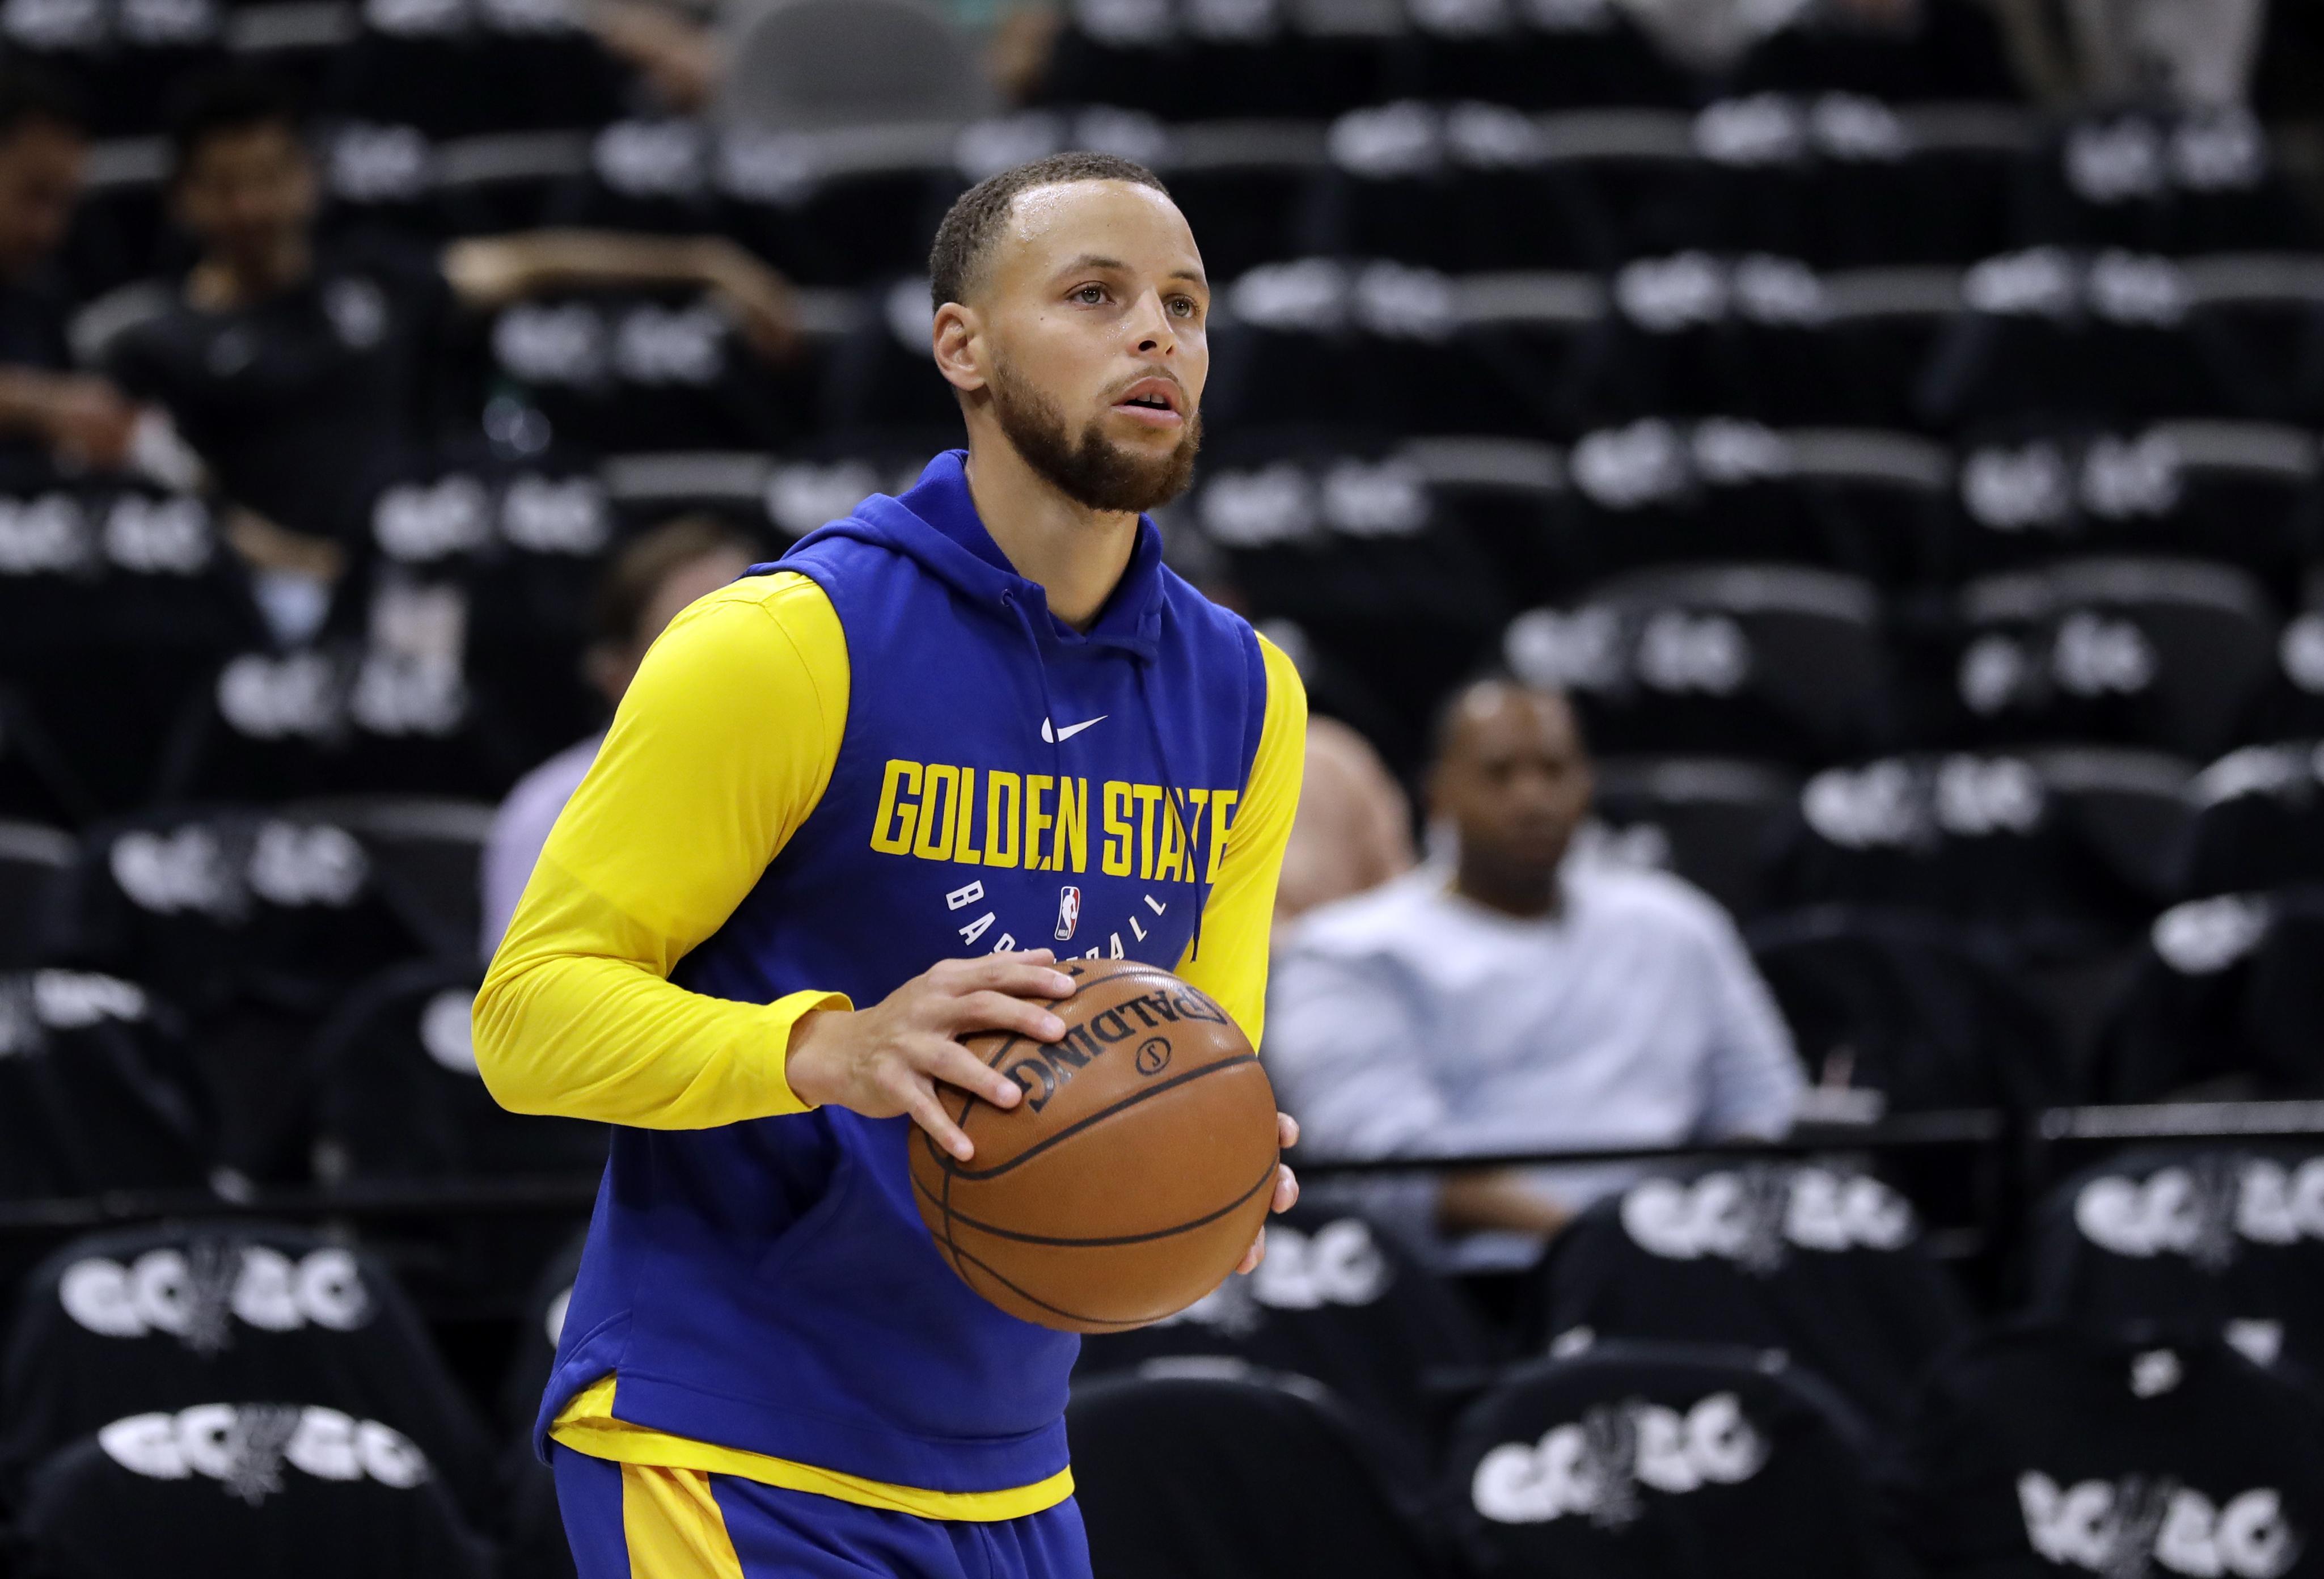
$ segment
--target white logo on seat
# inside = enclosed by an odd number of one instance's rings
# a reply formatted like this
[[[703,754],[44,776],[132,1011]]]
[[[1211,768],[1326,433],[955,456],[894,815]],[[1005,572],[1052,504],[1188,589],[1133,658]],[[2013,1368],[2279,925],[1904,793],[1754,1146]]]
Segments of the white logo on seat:
[[[70,1263],[59,1279],[59,1300],[66,1314],[81,1328],[107,1337],[134,1339],[166,1333],[198,1353],[220,1353],[234,1342],[231,1317],[261,1332],[285,1333],[313,1325],[334,1331],[352,1331],[370,1322],[375,1308],[352,1252],[328,1246],[294,1260],[268,1246],[197,1239],[185,1247],[150,1250],[127,1264],[94,1255]]]
[[[1481,1516],[1500,1523],[1540,1523],[1579,1513],[1602,1528],[1621,1528],[1642,1513],[1640,1488],[1680,1495],[1709,1484],[1738,1484],[1755,1476],[1769,1458],[1768,1444],[1746,1416],[1736,1393],[1720,1392],[1704,1398],[1684,1411],[1642,1402],[1593,1408],[1578,1422],[1558,1425],[1534,1443],[1504,1443],[1484,1454],[1471,1477],[1472,1503]]]
[[[2108,1575],[2143,1574],[2150,1562],[2167,1573],[2201,1579],[2276,1579],[2295,1563],[2304,1542],[2284,1516],[2280,1492],[2269,1487],[2246,1491],[2221,1504],[2167,1476],[2127,1475],[2113,1481],[2089,1480],[2062,1487],[2046,1474],[2033,1470],[2019,1475],[2017,1490],[2028,1542],[2035,1553],[2051,1563]]]
[[[101,1449],[119,1466],[152,1479],[183,1480],[197,1474],[220,1482],[226,1492],[254,1506],[282,1489],[281,1470],[286,1464],[318,1480],[346,1482],[368,1479],[396,1489],[409,1489],[425,1482],[432,1472],[425,1455],[408,1437],[386,1425],[320,1406],[203,1404],[175,1412],[145,1414],[116,1419],[97,1433]]]
[[[188,576],[200,572],[210,561],[214,546],[208,512],[199,499],[183,496],[157,499],[128,494],[116,500],[106,512],[102,533],[106,554],[118,568],[136,573]]]
[[[2105,1175],[2086,1182],[2074,1197],[2073,1220],[2086,1241],[2112,1254],[2143,1260],[2167,1254],[2184,1257],[2208,1270],[2218,1271],[2236,1260],[2246,1243],[2282,1246],[2324,1239],[2324,1158],[2310,1159],[2292,1168],[2271,1159],[2208,1159],[2157,1169],[2144,1180],[2122,1175]]]
[[[1736,1261],[1748,1270],[1768,1272],[1781,1265],[1794,1248],[1832,1253],[1861,1249],[1892,1252],[1909,1243],[1917,1233],[1914,1214],[1904,1198],[1875,1177],[1820,1168],[1738,1169],[1709,1173],[1692,1182],[1664,1178],[1645,1179],[1624,1194],[1619,1209],[1624,1230],[1634,1243],[1654,1255],[1679,1260],[1710,1257]]]
[[[517,477],[508,487],[501,506],[501,532],[509,543],[526,551],[587,557],[604,549],[612,539],[611,512],[604,485],[595,477],[576,476],[558,479],[529,474]]]
[[[1192,1324],[1245,1336],[1261,1323],[1261,1310],[1309,1311],[1331,1307],[1360,1307],[1376,1303],[1394,1282],[1394,1268],[1363,1218],[1335,1219],[1310,1233],[1277,1223],[1269,1226],[1267,1257],[1251,1275],[1231,1277],[1209,1296],[1156,1325]]]
[[[394,485],[382,494],[374,507],[373,524],[374,539],[389,558],[406,562],[426,562],[483,547],[489,536],[488,500],[483,484],[475,477],[456,474],[443,477],[432,485],[413,483]]]

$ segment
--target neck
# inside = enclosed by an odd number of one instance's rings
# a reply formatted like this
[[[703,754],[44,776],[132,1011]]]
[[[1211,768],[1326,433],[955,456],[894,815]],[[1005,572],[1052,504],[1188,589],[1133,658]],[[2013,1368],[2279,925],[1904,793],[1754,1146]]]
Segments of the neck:
[[[306,235],[293,234],[262,254],[235,257],[208,254],[197,266],[188,280],[187,297],[196,306],[213,311],[245,307],[302,282],[312,269],[312,248]]]
[[[1076,629],[1086,631],[1120,582],[1136,545],[1138,518],[1135,512],[1094,511],[1066,496],[1031,467],[998,430],[980,436],[973,427],[966,475],[973,501],[983,525],[1019,575],[1043,586],[1050,612]]]
[[[1542,870],[1528,868],[1519,870],[1482,862],[1464,850],[1457,865],[1453,890],[1461,897],[1486,908],[1519,919],[1533,919],[1552,914],[1560,908],[1561,893],[1556,865]]]

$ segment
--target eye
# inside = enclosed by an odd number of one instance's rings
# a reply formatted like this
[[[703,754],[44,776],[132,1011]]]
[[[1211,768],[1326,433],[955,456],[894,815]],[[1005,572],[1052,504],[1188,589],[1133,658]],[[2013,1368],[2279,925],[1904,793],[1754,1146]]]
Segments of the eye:
[[[1192,319],[1199,315],[1199,304],[1190,297],[1181,296],[1171,299],[1168,309],[1175,316],[1184,319]]]
[[[1106,297],[1105,288],[1101,284],[1090,283],[1078,288],[1071,293],[1070,300],[1092,306],[1102,304]]]

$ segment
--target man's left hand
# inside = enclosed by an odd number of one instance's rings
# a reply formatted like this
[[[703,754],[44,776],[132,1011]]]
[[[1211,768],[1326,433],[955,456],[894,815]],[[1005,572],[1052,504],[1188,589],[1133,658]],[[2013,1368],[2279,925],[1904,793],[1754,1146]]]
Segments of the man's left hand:
[[[1299,1198],[1299,1187],[1295,1174],[1288,1165],[1279,1163],[1271,1209],[1274,1214],[1287,1212]],[[1266,1245],[1265,1229],[1264,1225],[1237,1268],[1236,1272],[1247,1274],[1254,1270],[1264,1259]],[[1277,1113],[1278,1147],[1286,1151],[1296,1146],[1299,1137],[1299,1125],[1289,1114]]]

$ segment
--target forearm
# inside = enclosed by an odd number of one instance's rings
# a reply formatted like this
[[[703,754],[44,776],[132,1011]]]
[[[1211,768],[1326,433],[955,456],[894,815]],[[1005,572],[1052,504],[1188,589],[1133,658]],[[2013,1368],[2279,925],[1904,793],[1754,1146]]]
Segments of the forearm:
[[[515,235],[468,239],[450,244],[444,255],[445,273],[459,295],[472,307],[493,308],[539,292],[567,289],[648,288],[671,285],[706,286],[715,282],[725,266],[731,245],[712,237],[671,237],[574,229],[548,229]]]
[[[0,429],[15,432],[42,430],[48,405],[56,389],[56,376],[32,367],[0,366]]]
[[[1454,1173],[1441,1180],[1437,1200],[1438,1227],[1451,1233],[1498,1230],[1554,1235],[1570,1221],[1569,1213],[1516,1173],[1506,1170]]]
[[[801,992],[763,1005],[710,998],[677,986],[627,960],[573,953],[532,953],[498,959],[476,998],[474,1024],[477,1067],[494,1099],[512,1111],[563,1116],[650,1129],[697,1129],[805,1111],[784,1075],[792,1028],[802,1016],[822,1008],[846,1008],[848,1000],[835,993]]]

